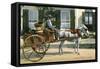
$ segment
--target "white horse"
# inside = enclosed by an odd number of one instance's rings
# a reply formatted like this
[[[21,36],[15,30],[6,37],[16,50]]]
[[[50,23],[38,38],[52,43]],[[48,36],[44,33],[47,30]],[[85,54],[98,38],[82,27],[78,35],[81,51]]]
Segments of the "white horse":
[[[79,46],[82,35],[83,36],[89,37],[89,33],[88,28],[84,25],[82,24],[80,28],[78,29],[72,29],[61,31],[59,34],[60,38],[61,37],[67,38],[65,40],[61,40],[61,42],[59,46],[59,53],[62,54],[63,54],[63,50],[62,47],[65,41],[66,40],[70,41],[74,41],[75,45],[74,48],[74,52],[78,54],[79,54],[79,48],[80,44]],[[76,31],[75,32],[75,30],[76,30]],[[72,40],[69,40],[70,39]]]
[[[59,46],[59,53],[62,54],[63,52],[63,51],[62,47],[65,41],[66,40],[70,41],[74,41],[75,45],[74,48],[74,52],[78,54],[79,54],[79,45],[81,37],[85,35],[85,36],[89,36],[88,28],[84,25],[83,25],[78,29],[77,30],[79,30],[78,33],[75,33],[69,29],[70,30],[64,30],[60,32],[59,33],[59,37],[61,38],[62,37],[67,38],[65,40],[61,40],[61,42]],[[24,41],[22,37],[20,37],[20,47],[23,47],[24,45]],[[80,35],[78,35],[79,32]],[[77,29],[73,29],[75,30]],[[72,40],[69,40],[70,39]]]

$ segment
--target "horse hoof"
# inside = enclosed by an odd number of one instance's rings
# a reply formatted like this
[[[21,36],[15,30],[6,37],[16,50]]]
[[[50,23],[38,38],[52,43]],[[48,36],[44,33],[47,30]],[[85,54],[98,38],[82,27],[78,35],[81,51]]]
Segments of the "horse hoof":
[[[63,53],[59,52],[59,55],[63,55]]]
[[[80,55],[80,53],[77,53],[77,55]]]
[[[80,53],[76,52],[73,53],[79,55],[80,55]]]

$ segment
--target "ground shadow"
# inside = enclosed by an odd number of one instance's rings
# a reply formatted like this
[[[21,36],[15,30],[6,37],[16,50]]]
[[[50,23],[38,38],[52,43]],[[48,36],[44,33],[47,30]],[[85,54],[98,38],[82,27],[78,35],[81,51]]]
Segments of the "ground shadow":
[[[85,49],[93,49],[97,46],[94,44],[80,44],[80,47],[78,48]],[[65,44],[61,47],[64,48],[74,48],[75,46],[75,44]],[[59,48],[59,45],[57,44],[53,45],[51,45],[50,48]]]
[[[62,55],[58,52],[47,52],[46,55]],[[74,52],[63,52],[63,54],[72,54]]]

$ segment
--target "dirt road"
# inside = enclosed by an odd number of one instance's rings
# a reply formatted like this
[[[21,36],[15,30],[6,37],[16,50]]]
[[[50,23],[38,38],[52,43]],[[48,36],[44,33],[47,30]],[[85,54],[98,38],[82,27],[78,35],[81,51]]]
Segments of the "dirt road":
[[[58,49],[54,48],[50,48],[47,52],[43,59],[37,62],[32,62],[27,60],[23,58],[22,58],[20,62],[22,63],[20,64],[33,63],[40,63],[44,62],[42,63],[46,62],[50,62],[63,61],[69,61],[82,60],[88,60],[95,59],[95,49],[80,49],[79,52],[80,50],[80,55],[75,54],[73,48],[63,48],[64,53],[61,55],[58,53]]]

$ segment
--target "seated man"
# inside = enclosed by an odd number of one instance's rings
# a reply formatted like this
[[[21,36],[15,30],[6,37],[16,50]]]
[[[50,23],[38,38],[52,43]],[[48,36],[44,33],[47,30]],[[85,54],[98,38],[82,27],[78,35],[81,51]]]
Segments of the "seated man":
[[[46,21],[48,29],[52,30],[50,31],[56,31],[54,32],[55,36],[55,40],[59,40],[58,31],[52,24],[51,19],[51,17],[49,15],[47,18],[47,23]]]

